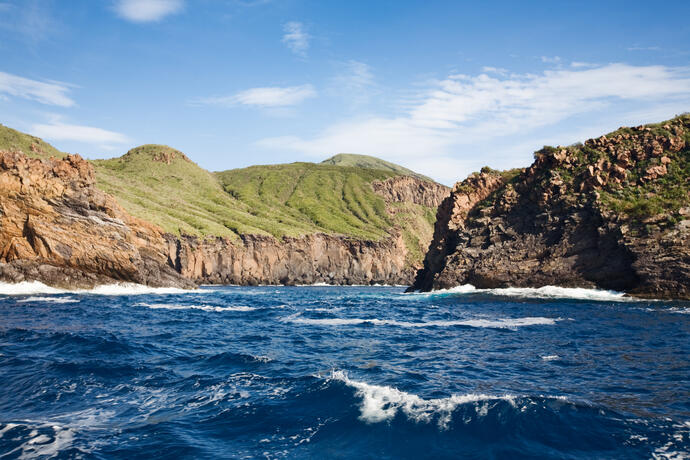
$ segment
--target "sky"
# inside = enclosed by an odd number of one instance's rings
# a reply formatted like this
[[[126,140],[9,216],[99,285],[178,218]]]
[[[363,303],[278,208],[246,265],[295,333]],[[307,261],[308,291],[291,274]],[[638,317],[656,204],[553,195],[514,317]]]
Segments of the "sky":
[[[690,1],[663,2],[571,1],[489,2],[377,0],[360,1],[243,0],[0,0],[0,123],[45,139],[61,150],[92,158],[111,158],[145,143],[166,144],[181,150],[202,167],[215,171],[261,164],[320,161],[338,153],[368,154],[395,162],[450,185],[486,165],[498,169],[528,166],[542,145],[567,145],[600,135],[622,126],[661,121],[690,110]]]

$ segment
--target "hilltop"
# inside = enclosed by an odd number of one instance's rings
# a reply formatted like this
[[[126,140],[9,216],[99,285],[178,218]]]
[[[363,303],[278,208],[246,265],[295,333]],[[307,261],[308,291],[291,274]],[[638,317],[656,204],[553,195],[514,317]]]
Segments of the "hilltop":
[[[420,174],[402,166],[371,156],[366,155],[341,153],[322,161],[321,164],[350,167],[381,170],[390,172],[396,175],[403,175],[415,177],[426,181],[435,182],[430,178]]]
[[[564,147],[545,147],[535,153],[535,161],[530,167],[508,174],[486,169],[458,183],[439,208],[433,241],[425,258],[424,267],[418,274],[413,288],[427,290],[469,284],[484,288],[507,287],[536,287],[551,285],[622,290],[642,297],[690,298],[690,114],[661,123],[622,129],[583,143]]]

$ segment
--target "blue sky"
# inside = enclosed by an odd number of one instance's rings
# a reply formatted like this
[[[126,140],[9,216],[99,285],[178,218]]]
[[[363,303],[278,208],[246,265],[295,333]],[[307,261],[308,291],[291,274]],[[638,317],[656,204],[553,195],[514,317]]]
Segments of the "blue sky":
[[[529,165],[533,151],[544,145],[567,145],[620,127],[663,120],[690,109],[690,2],[541,2],[217,0],[0,0],[0,123],[42,137],[61,149],[95,159],[118,156],[143,143],[165,143],[181,150],[206,169],[219,170],[258,164],[321,160],[340,152],[369,154],[393,161],[450,184],[485,165],[500,169]]]

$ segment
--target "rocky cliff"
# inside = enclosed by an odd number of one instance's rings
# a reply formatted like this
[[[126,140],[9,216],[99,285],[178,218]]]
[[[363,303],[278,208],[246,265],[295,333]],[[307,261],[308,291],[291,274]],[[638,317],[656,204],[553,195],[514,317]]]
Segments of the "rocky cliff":
[[[414,277],[415,269],[406,263],[407,249],[400,235],[379,242],[375,242],[323,234],[313,234],[298,238],[286,237],[280,240],[270,236],[244,235],[239,243],[226,238],[202,239],[190,236],[176,237],[168,234],[168,252],[170,264],[185,277],[201,284],[233,284],[246,285],[269,284],[312,284],[316,283],[339,284],[410,284]]]
[[[90,163],[75,155],[69,155],[62,159],[42,159],[30,158],[19,152],[0,152],[0,280],[15,282],[37,280],[53,286],[72,288],[90,288],[97,284],[125,281],[156,286],[190,287],[194,284],[180,276],[167,262],[167,247],[161,230],[126,213],[113,198],[94,187],[94,170]]]
[[[395,177],[372,184],[370,190],[383,198],[392,226],[389,236],[376,240],[318,232],[296,237],[244,234],[239,237],[221,236],[177,236],[165,232],[155,225],[136,218],[119,206],[115,198],[99,189],[92,164],[78,156],[68,155],[60,159],[43,155],[33,159],[18,151],[0,153],[0,280],[14,282],[37,280],[53,286],[72,288],[90,288],[97,284],[125,281],[155,286],[192,287],[198,283],[249,284],[410,284],[419,265],[414,263],[431,239],[430,223],[420,217],[424,212],[409,207],[435,208],[449,191],[447,187],[410,177]],[[167,156],[159,155],[155,150],[153,160],[168,165],[179,160],[189,160],[174,152]],[[423,223],[412,221],[410,216],[418,217]],[[416,258],[410,258],[410,252],[416,252]]]
[[[178,237],[167,235],[169,261],[172,266],[185,277],[201,284],[236,284],[245,285],[268,284],[308,284],[321,283],[345,285],[360,284],[411,284],[419,266],[410,263],[409,252],[423,250],[430,243],[431,235],[419,235],[419,241],[407,241],[403,236],[403,229],[391,229],[392,236],[376,241],[322,233],[315,233],[299,237],[288,237],[278,238],[260,235],[242,235],[239,242],[230,238],[202,238],[191,236]],[[408,176],[396,176],[383,181],[375,181],[372,185],[376,193],[384,197],[386,203],[404,203],[436,208],[450,190],[446,186]],[[391,207],[388,212],[395,215],[396,209]]]
[[[535,163],[516,174],[485,170],[456,185],[450,195],[439,207],[433,240],[412,289],[429,290],[468,284],[483,288],[504,287],[534,287],[552,285],[623,290],[637,296],[663,298],[690,298],[690,116],[682,116],[661,124],[621,129],[609,135],[587,141],[584,145],[543,149],[535,154]]]

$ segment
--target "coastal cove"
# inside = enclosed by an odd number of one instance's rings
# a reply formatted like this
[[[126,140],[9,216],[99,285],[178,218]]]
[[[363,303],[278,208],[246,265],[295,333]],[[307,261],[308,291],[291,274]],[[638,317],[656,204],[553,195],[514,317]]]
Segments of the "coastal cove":
[[[690,367],[685,357],[690,335],[690,303],[627,299],[614,292],[562,288],[477,290],[469,287],[434,293],[405,294],[403,287],[203,287],[193,291],[149,288],[61,292],[26,284],[11,296],[5,284],[0,297],[0,374],[6,386],[0,397],[0,450],[11,457],[139,458],[141,451],[152,457],[234,458],[241,457],[296,458],[350,457],[447,458],[467,457],[680,458],[690,452]]]

